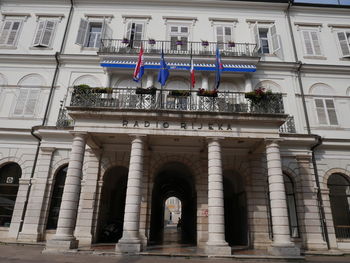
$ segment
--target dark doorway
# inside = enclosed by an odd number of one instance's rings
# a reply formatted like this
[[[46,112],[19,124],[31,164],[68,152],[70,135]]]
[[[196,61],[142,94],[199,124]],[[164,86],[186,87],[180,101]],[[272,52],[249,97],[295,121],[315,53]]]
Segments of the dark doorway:
[[[175,162],[173,163],[169,163],[162,168],[155,178],[152,196],[152,204],[150,238],[149,245],[163,244],[164,240],[164,221],[165,201],[170,197],[177,197],[181,202],[181,226],[178,230],[181,236],[178,242],[182,244],[187,244],[192,245],[196,244],[196,195],[193,177],[187,166],[180,163]]]
[[[100,209],[99,222],[99,227],[98,242],[109,243],[117,243],[122,236],[124,217],[125,204],[127,184],[128,173],[128,169],[124,167],[118,166],[112,168],[107,171],[104,177],[104,182],[101,195]]]
[[[244,188],[244,184],[241,176],[231,171],[224,171],[224,200],[225,222],[225,238],[226,242],[228,242],[230,246],[247,246],[248,244],[247,216],[246,199],[246,194]]]

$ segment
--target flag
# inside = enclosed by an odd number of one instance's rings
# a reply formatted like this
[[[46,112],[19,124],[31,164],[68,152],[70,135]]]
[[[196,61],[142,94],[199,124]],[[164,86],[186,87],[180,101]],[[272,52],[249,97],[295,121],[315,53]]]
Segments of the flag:
[[[158,82],[163,86],[164,86],[169,76],[169,72],[168,67],[165,61],[164,56],[163,50],[162,49],[160,65],[160,70],[158,76]]]
[[[138,59],[134,72],[133,76],[133,80],[136,82],[139,82],[141,80],[144,73],[144,59],[143,55],[144,51],[142,45],[140,51],[138,58]]]
[[[220,84],[221,78],[221,74],[223,69],[223,65],[221,59],[219,48],[217,45],[216,54],[216,61],[215,65],[216,69],[216,87],[214,88],[218,89]]]
[[[191,79],[191,87],[194,88],[195,86],[196,81],[195,78],[194,67],[193,58],[191,57],[190,73]]]

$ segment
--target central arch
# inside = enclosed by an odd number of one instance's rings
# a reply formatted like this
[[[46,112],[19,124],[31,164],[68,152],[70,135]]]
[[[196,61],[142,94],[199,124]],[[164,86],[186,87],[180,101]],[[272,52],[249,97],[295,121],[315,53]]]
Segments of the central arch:
[[[149,245],[163,244],[164,238],[164,217],[165,201],[170,197],[177,197],[181,202],[182,207],[181,210],[181,228],[179,229],[181,237],[180,240],[181,244],[189,244],[193,245],[196,244],[196,195],[194,179],[190,169],[184,164],[177,162],[172,162],[164,165],[160,170],[155,177],[152,195],[151,220],[150,236]]]

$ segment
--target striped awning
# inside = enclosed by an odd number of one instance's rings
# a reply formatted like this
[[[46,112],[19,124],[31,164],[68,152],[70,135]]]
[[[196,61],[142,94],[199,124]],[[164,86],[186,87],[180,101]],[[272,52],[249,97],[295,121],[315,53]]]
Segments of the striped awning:
[[[256,72],[256,65],[234,64],[223,64],[223,72]],[[110,60],[105,60],[100,63],[101,67],[114,68],[134,68],[136,64],[136,61],[130,61]],[[194,63],[194,69],[198,71],[216,71],[215,64]],[[167,62],[169,69],[180,70],[190,70],[190,63],[177,63]],[[145,69],[159,69],[161,63],[157,62],[145,62]]]

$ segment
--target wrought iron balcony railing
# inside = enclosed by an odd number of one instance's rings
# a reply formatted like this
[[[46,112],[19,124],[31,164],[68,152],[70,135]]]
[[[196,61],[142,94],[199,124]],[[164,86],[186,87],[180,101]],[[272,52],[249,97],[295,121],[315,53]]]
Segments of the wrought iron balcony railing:
[[[335,233],[337,238],[342,239],[350,239],[350,225],[336,225],[335,228]]]
[[[164,41],[142,40],[133,41],[118,39],[102,39],[99,51],[100,54],[138,54],[140,50],[141,44],[142,44],[145,54],[160,54],[162,50],[167,55],[191,55],[215,56],[217,47],[219,47],[221,56],[233,57],[242,56],[257,57],[258,55],[256,47],[256,44],[248,43],[235,43],[231,42],[229,43],[207,42],[195,42],[179,41],[175,42],[169,41]]]
[[[106,93],[101,93],[101,90],[88,89],[70,88],[71,96],[70,106],[93,108],[127,109],[144,110],[166,110],[196,112],[217,112],[240,113],[258,113],[279,114],[284,113],[283,105],[282,94],[275,94],[274,99],[265,100],[260,103],[253,104],[245,98],[245,94],[241,92],[235,92],[221,91],[214,94],[200,94],[196,91],[190,91],[156,90],[145,89],[143,90],[133,88],[117,89],[111,89]]]
[[[279,133],[296,133],[295,122],[294,123],[294,118],[293,116],[289,116],[284,124],[280,127],[279,131],[281,132]]]

